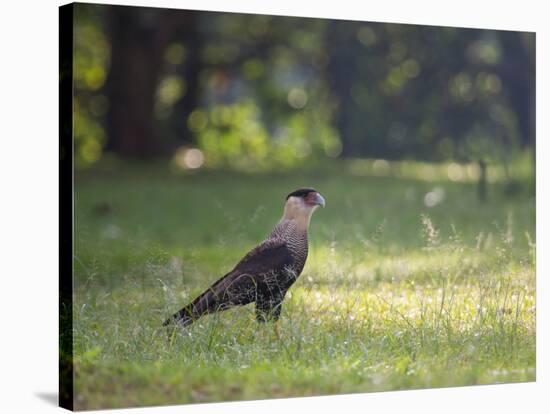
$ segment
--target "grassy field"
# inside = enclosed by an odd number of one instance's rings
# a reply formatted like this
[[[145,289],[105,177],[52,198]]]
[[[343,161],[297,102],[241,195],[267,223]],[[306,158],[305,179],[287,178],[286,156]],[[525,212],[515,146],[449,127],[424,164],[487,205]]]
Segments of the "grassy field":
[[[74,334],[76,409],[82,409],[315,395],[525,381],[535,380],[535,198],[526,191],[505,197],[496,184],[489,187],[489,201],[478,203],[474,183],[449,180],[445,174],[373,174],[356,166],[327,168],[322,172],[248,175],[224,172],[175,173],[162,165],[129,165],[114,167],[105,166],[76,174],[76,206]],[[266,236],[281,215],[285,195],[298,186],[315,186],[327,199],[327,207],[315,213],[310,231],[310,255],[302,275],[284,302],[278,340],[271,325],[258,326],[251,306],[207,317],[171,339],[160,326],[163,320],[231,268],[247,251]],[[387,173],[386,165],[373,171]]]

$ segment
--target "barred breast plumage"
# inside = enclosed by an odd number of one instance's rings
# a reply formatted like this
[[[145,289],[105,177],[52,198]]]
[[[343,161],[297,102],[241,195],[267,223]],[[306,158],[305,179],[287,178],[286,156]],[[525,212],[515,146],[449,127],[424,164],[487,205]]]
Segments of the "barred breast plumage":
[[[292,266],[295,272],[299,275],[302,271],[307,259],[308,251],[308,240],[307,229],[300,229],[295,221],[283,219],[277,224],[267,240],[271,239],[286,244],[294,260]]]

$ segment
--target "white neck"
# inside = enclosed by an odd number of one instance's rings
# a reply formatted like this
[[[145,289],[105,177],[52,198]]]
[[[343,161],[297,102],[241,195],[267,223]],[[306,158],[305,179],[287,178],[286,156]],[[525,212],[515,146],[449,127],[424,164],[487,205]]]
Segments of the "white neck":
[[[310,223],[311,217],[317,206],[310,206],[306,205],[302,199],[295,197],[290,197],[287,201],[284,207],[284,212],[280,222],[288,221],[289,222],[294,222],[298,230],[307,231]]]

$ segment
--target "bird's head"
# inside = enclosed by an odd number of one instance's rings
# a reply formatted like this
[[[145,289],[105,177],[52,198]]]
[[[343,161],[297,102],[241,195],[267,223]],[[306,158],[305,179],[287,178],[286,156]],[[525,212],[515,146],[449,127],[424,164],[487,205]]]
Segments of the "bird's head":
[[[318,191],[312,188],[300,188],[287,195],[284,211],[284,218],[290,220],[296,220],[303,221],[308,226],[312,213],[320,206],[325,206],[325,200]]]

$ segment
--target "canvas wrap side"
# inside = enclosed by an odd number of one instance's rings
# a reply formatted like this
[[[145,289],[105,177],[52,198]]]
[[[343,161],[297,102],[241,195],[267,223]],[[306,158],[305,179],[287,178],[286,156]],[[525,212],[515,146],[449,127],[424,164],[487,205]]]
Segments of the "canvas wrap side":
[[[73,116],[73,85],[74,19],[74,8],[73,3],[59,7],[59,406],[73,411],[74,379],[73,354],[73,277],[72,258],[73,236]]]

